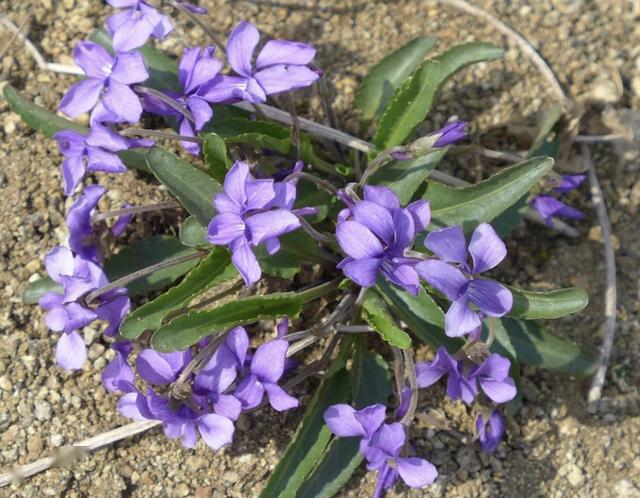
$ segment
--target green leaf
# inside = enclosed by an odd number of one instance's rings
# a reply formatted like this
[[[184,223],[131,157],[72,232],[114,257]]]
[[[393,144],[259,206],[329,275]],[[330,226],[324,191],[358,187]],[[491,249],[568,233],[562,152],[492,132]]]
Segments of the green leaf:
[[[358,89],[355,101],[356,107],[361,110],[364,121],[370,121],[380,117],[387,103],[401,84],[414,70],[436,43],[436,38],[428,37],[418,37],[399,49],[388,55],[375,65],[364,79]]]
[[[295,498],[327,498],[335,495],[348,480],[363,459],[359,451],[359,440],[355,438],[338,438],[334,437],[323,455],[322,459],[305,481],[297,494]],[[387,365],[382,357],[367,350],[365,341],[358,341],[352,367],[352,404],[358,409],[377,403],[386,404],[391,393],[391,384]]]
[[[559,135],[561,119],[564,111],[561,106],[555,105],[546,111],[540,122],[537,135],[527,155],[528,158],[539,156],[547,156],[557,158],[559,151],[560,144]]]
[[[179,236],[182,243],[183,244],[190,247],[197,247],[209,245],[207,238],[207,227],[199,223],[197,218],[192,215],[185,219],[181,225],[179,231]]]
[[[416,127],[426,118],[432,107],[437,94],[447,80],[461,69],[471,64],[500,58],[504,54],[502,50],[488,43],[467,43],[455,47],[441,55],[424,63],[403,83],[387,106],[380,122],[378,130],[373,140],[374,144],[380,149],[386,149],[403,143]]]
[[[410,331],[421,340],[436,348],[444,345],[450,353],[456,352],[463,344],[463,340],[447,337],[444,332],[444,313],[425,290],[421,288],[418,295],[414,296],[402,289],[397,287],[383,279],[379,279],[377,284],[386,300],[391,304],[391,308],[396,315],[408,325]]]
[[[291,278],[300,272],[302,265],[312,263],[318,263],[323,261],[319,254],[319,249],[315,241],[302,230],[298,230],[280,237],[281,249],[273,255],[269,255],[264,246],[259,246],[255,248],[255,252],[264,273],[281,278]]]
[[[533,321],[524,321],[511,318],[501,318],[496,328],[496,336],[493,349],[500,353],[505,353],[515,358],[519,363],[531,365],[546,369],[556,370],[567,374],[579,376],[591,376],[597,367],[597,355],[594,351],[554,335],[545,328]]]
[[[221,185],[210,176],[165,149],[158,147],[154,147],[147,153],[147,164],[156,178],[167,187],[170,192],[182,203],[189,213],[195,216],[202,225],[207,226],[215,214],[213,203],[213,196],[222,189]]]
[[[13,87],[8,83],[4,88],[3,93],[12,111],[19,115],[23,121],[36,130],[51,138],[57,132],[63,130],[73,130],[83,134],[88,134],[89,130],[88,128],[75,122],[68,120],[53,113],[44,108],[37,105],[26,99]],[[146,164],[144,149],[131,149],[117,153],[127,167],[149,172],[148,168]]]
[[[439,148],[431,151],[426,155],[416,158],[404,161],[393,161],[387,164],[372,176],[371,184],[376,185],[385,186],[393,190],[398,196],[402,205],[409,203],[416,192],[430,174],[440,162],[447,152],[447,148]]]
[[[270,149],[283,155],[287,155],[291,153],[291,145],[289,129],[276,123],[240,118],[230,118],[222,120],[215,120],[206,126],[206,131],[211,130],[221,137],[228,143],[239,143],[248,144],[257,149]]]
[[[120,334],[127,339],[136,339],[146,330],[154,330],[160,326],[164,318],[172,311],[177,309],[186,304],[197,295],[235,277],[237,273],[226,250],[216,248],[194,268],[190,271],[180,283],[150,302],[139,307],[126,317],[120,328]]]
[[[384,301],[376,292],[370,290],[366,295],[365,299],[362,305],[362,315],[364,320],[372,327],[373,327],[384,340],[392,345],[403,349],[410,348],[412,343],[409,335],[399,328],[397,326],[393,318],[390,314]]]
[[[528,320],[541,319],[553,319],[563,317],[570,314],[575,313],[585,308],[589,301],[588,295],[583,289],[577,288],[562,289],[545,292],[540,292],[526,291],[509,287],[513,296],[513,307],[508,315]]]
[[[300,496],[298,492],[305,477],[313,468],[321,457],[331,437],[331,433],[324,422],[323,413],[331,405],[348,401],[350,394],[350,375],[343,367],[330,374],[326,375],[320,386],[316,391],[290,443],[261,493],[259,497],[266,498],[276,497],[283,498],[292,498]]]
[[[42,295],[48,292],[53,292],[62,294],[63,292],[62,286],[53,281],[50,277],[45,277],[27,284],[22,293],[21,298],[23,304],[37,304]]]
[[[438,225],[462,225],[466,230],[482,222],[490,222],[495,218],[517,202],[543,177],[553,168],[553,160],[549,158],[533,158],[505,169],[485,180],[475,185],[459,188],[450,187],[437,182],[430,182],[424,197],[431,202],[432,218]]]
[[[303,299],[295,292],[275,293],[259,296],[253,296],[225,303],[210,310],[190,312],[186,315],[178,317],[169,323],[158,328],[152,337],[151,342],[153,348],[163,352],[182,350],[196,343],[205,336],[217,335],[235,326],[251,323],[265,319],[273,319],[285,316],[292,318],[296,317],[302,310]]]
[[[212,176],[219,182],[222,183],[231,165],[231,161],[229,160],[225,141],[218,135],[212,132],[201,135],[204,140],[203,151],[205,161],[208,166]]]
[[[178,238],[162,235],[157,235],[134,243],[124,248],[105,262],[104,269],[110,281],[120,278],[142,269],[169,259],[195,253],[194,249],[184,246]],[[194,259],[158,271],[134,281],[127,285],[130,295],[141,295],[165,287],[190,270],[198,261]]]

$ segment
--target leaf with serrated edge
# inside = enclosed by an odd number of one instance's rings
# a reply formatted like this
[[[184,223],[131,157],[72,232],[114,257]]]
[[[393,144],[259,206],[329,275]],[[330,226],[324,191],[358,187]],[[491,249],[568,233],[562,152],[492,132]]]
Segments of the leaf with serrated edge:
[[[237,272],[231,263],[228,253],[222,249],[215,249],[186,275],[180,284],[173,287],[152,301],[139,307],[126,317],[120,328],[120,334],[127,339],[136,339],[146,330],[153,330],[159,327],[162,323],[163,318],[171,312],[186,304],[197,295],[237,276]]]
[[[363,318],[369,325],[375,329],[382,339],[394,346],[405,349],[411,347],[411,339],[409,335],[398,327],[389,313],[383,299],[374,290],[369,290],[367,293],[362,305],[362,314]]]
[[[457,72],[468,65],[479,62],[501,58],[504,51],[488,43],[467,43],[454,47],[441,55],[424,63],[403,83],[387,106],[379,124],[378,130],[373,140],[374,144],[380,149],[385,149],[402,144],[419,124],[424,121],[432,107],[438,92],[447,80]]]
[[[218,182],[222,183],[231,165],[231,162],[228,157],[225,141],[217,134],[212,132],[201,135],[204,140],[203,147],[203,153],[206,164],[207,164],[212,175]]]

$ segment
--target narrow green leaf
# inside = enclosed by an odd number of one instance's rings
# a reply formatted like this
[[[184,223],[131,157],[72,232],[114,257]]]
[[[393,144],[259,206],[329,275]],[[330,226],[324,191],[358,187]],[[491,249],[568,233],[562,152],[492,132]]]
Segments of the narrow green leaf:
[[[266,148],[284,155],[290,154],[291,150],[290,132],[287,128],[276,123],[240,118],[230,118],[222,120],[215,120],[206,127],[205,132],[211,130],[221,137],[228,143],[240,143],[249,144],[258,149]]]
[[[432,217],[437,224],[444,225],[453,225],[460,224],[466,229],[471,228],[481,222],[489,222],[516,203],[543,177],[553,168],[553,160],[549,158],[533,158],[505,169],[478,184],[467,187],[458,188],[450,187],[438,182],[430,182],[424,197],[431,201]]]
[[[380,122],[378,130],[373,140],[374,144],[380,149],[385,149],[402,144],[413,131],[426,117],[432,108],[436,95],[447,80],[461,69],[471,64],[500,58],[504,54],[502,50],[488,43],[467,43],[455,47],[441,55],[422,64],[399,88],[387,106]]]
[[[592,375],[597,366],[597,354],[589,349],[554,335],[545,328],[533,321],[524,321],[511,318],[501,318],[496,329],[495,350],[500,353],[504,352],[515,358],[519,363],[531,365],[546,369],[556,370],[567,374],[586,377]]]
[[[359,438],[338,438],[334,437],[323,455],[322,459],[300,488],[296,498],[327,498],[335,495],[348,480],[363,459],[359,449]],[[352,369],[352,404],[358,409],[377,403],[386,404],[391,393],[391,385],[387,364],[381,356],[367,350],[365,341],[360,340],[357,344]]]
[[[126,317],[120,328],[120,334],[127,339],[137,339],[145,330],[154,330],[162,324],[162,320],[172,311],[177,309],[186,304],[197,295],[222,283],[230,280],[236,276],[237,272],[231,263],[228,253],[224,249],[216,248],[194,268],[190,271],[180,283],[150,302],[136,309]]]
[[[255,247],[255,253],[260,263],[262,270],[269,275],[285,278],[291,278],[300,272],[303,264],[319,263],[323,261],[322,257],[319,254],[319,248],[315,241],[302,230],[298,230],[280,237],[281,249],[273,255],[269,255],[264,246]]]
[[[512,308],[509,315],[515,317],[528,320],[541,319],[553,319],[563,317],[570,314],[575,313],[585,308],[589,301],[588,295],[583,289],[577,288],[570,288],[544,292],[525,291],[520,289],[510,288],[514,299]]]
[[[215,210],[213,206],[213,196],[222,189],[221,185],[210,176],[165,149],[158,147],[154,147],[147,153],[147,164],[156,178],[167,187],[170,192],[182,203],[189,213],[195,216],[202,225],[207,226],[215,214]]]
[[[444,332],[444,313],[422,287],[418,295],[414,296],[383,279],[379,279],[378,285],[387,301],[391,304],[391,308],[396,315],[408,325],[410,331],[421,340],[436,348],[442,346],[446,347],[449,352],[454,353],[462,346],[463,341],[446,336]]]
[[[45,277],[27,284],[22,293],[21,298],[23,304],[37,304],[42,295],[48,292],[53,292],[62,294],[63,292],[62,286],[53,281],[50,277]]]
[[[4,88],[3,93],[12,111],[19,115],[23,121],[36,130],[51,138],[56,132],[67,129],[76,131],[87,135],[90,129],[75,122],[66,119],[55,114],[44,108],[37,105],[26,99],[13,87],[8,83]],[[145,153],[144,149],[131,149],[117,153],[127,167],[136,169],[148,172],[145,157]]]
[[[298,491],[305,477],[313,468],[321,457],[331,437],[331,433],[324,422],[323,413],[331,405],[348,401],[350,393],[350,374],[342,368],[329,375],[325,376],[321,385],[316,391],[290,444],[269,479],[259,497],[266,498],[276,497],[281,498],[292,498],[300,496]]]
[[[231,166],[231,162],[228,157],[227,152],[226,143],[220,136],[212,132],[201,135],[204,140],[203,151],[205,161],[208,166],[212,176],[220,183],[223,182],[227,172]]]
[[[390,314],[384,301],[375,291],[371,290],[366,295],[365,299],[362,305],[362,316],[365,321],[378,332],[382,339],[399,348],[410,348],[412,343],[410,336],[398,327]]]
[[[169,323],[158,328],[152,337],[151,342],[153,348],[163,352],[182,350],[196,343],[205,336],[217,335],[235,326],[251,323],[264,319],[273,319],[285,316],[294,318],[301,312],[303,301],[298,293],[292,292],[284,293],[276,293],[260,296],[253,296],[225,303],[210,310],[190,312],[173,320]]]
[[[371,184],[376,185],[385,186],[393,190],[399,197],[401,204],[405,205],[410,202],[416,192],[430,174],[440,162],[446,153],[447,148],[439,148],[431,151],[426,155],[406,161],[393,161],[387,164],[372,177]]]
[[[183,223],[180,225],[179,232],[179,236],[182,243],[183,244],[190,247],[197,247],[209,245],[207,238],[207,227],[199,223],[197,218],[192,215],[185,219]]]
[[[418,37],[399,49],[388,55],[375,65],[364,79],[358,89],[355,101],[356,107],[361,110],[364,121],[370,121],[380,117],[387,103],[404,80],[408,78],[425,56],[433,47],[437,40],[431,37]]]
[[[530,158],[538,156],[547,156],[557,158],[560,144],[559,138],[560,124],[564,111],[560,105],[555,105],[546,111],[541,119],[536,137],[531,147],[528,152],[527,157]]]
[[[162,235],[158,235],[143,240],[137,241],[121,250],[105,262],[104,269],[110,282],[136,271],[166,260],[195,253],[194,249],[184,246],[178,238]],[[160,270],[134,281],[127,285],[130,295],[141,295],[167,286],[191,269],[198,261],[194,259],[171,267]]]

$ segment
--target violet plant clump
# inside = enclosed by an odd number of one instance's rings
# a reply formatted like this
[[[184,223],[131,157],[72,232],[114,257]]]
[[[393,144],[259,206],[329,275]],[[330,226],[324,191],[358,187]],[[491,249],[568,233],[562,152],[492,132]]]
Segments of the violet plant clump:
[[[455,118],[421,137],[418,126],[426,119],[441,83],[456,71],[443,68],[442,80],[421,77],[432,70],[433,59],[408,57],[402,49],[389,56],[396,64],[378,64],[361,85],[355,105],[375,132],[367,155],[326,145],[327,131],[291,114],[312,98],[323,98],[324,74],[314,63],[316,48],[306,42],[262,38],[256,26],[243,20],[231,32],[224,48],[214,39],[184,50],[176,60],[153,47],[153,42],[170,36],[181,12],[205,23],[206,10],[185,1],[107,0],[116,10],[107,20],[105,30],[74,48],[74,59],[86,75],[67,90],[58,109],[71,118],[90,113],[87,127],[57,117],[42,121],[48,112],[23,101],[10,85],[4,88],[7,98],[29,122],[53,135],[62,153],[63,192],[70,198],[66,221],[68,238],[43,258],[49,276],[27,288],[46,312],[45,325],[58,335],[57,364],[69,371],[87,368],[82,328],[100,325],[114,355],[101,374],[105,390],[117,396],[116,409],[132,421],[160,421],[166,436],[192,449],[200,440],[214,451],[233,444],[241,428],[236,422],[258,410],[308,412],[261,494],[266,497],[310,492],[319,483],[338,490],[350,476],[327,474],[327,467],[354,469],[361,458],[376,476],[375,497],[398,484],[419,489],[436,481],[439,472],[430,461],[430,447],[411,443],[424,438],[426,428],[413,423],[425,410],[423,393],[433,400],[443,379],[450,402],[460,402],[475,422],[475,436],[484,452],[495,452],[506,435],[505,418],[518,409],[520,362],[555,368],[574,375],[587,374],[594,361],[590,351],[562,340],[532,320],[576,313],[587,304],[586,294],[577,288],[549,294],[526,291],[503,284],[499,266],[510,259],[505,241],[513,227],[524,222],[520,204],[528,202],[550,226],[554,216],[578,217],[578,213],[557,198],[578,187],[583,176],[566,176],[551,194],[530,195],[553,168],[553,160],[531,149],[528,159],[473,186],[453,188],[433,173],[450,148],[470,137],[468,122]],[[107,190],[110,174],[129,175],[132,168],[163,185],[178,203],[112,205],[119,196]],[[178,236],[160,235],[137,241],[130,228],[143,225],[159,209],[178,209]],[[469,44],[465,59],[451,68],[500,58],[501,50],[486,44]],[[413,69],[404,82],[384,72],[397,65]],[[420,343],[428,344],[433,359],[415,358]],[[358,444],[336,451],[340,438],[356,438]],[[176,156],[178,144],[188,152],[189,161]],[[299,455],[316,455],[301,467]],[[463,51],[449,51],[446,57],[462,57]],[[565,366],[558,366],[562,353],[568,358]],[[274,334],[264,324],[276,322]]]

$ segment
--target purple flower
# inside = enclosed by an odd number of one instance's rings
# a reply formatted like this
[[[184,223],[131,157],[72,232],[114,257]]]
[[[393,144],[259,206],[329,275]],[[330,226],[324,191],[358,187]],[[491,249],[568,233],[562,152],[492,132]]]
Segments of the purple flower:
[[[453,400],[462,399],[466,404],[471,404],[477,395],[477,386],[475,378],[468,378],[464,373],[464,367],[463,362],[456,359],[449,354],[445,348],[440,347],[437,351],[435,356],[431,363],[423,362],[416,363],[416,371],[418,387],[423,388],[429,387],[435,383],[446,374],[447,378],[447,394]]]
[[[490,453],[494,452],[501,442],[505,433],[505,423],[502,416],[498,410],[494,410],[487,421],[483,414],[478,415],[476,422],[476,430],[483,449],[486,453]]]
[[[136,389],[134,385],[135,379],[135,374],[127,362],[127,359],[132,349],[131,343],[117,342],[112,345],[112,349],[116,352],[116,357],[110,362],[107,365],[103,371],[102,376],[103,385],[108,392],[115,393],[121,392],[124,393],[134,392]]]
[[[213,218],[208,227],[208,241],[215,245],[228,245],[232,253],[232,261],[248,286],[261,279],[261,268],[251,248],[264,243],[269,254],[273,254],[281,248],[277,237],[300,228],[300,221],[292,209],[296,194],[295,185],[290,182],[275,182],[270,179],[255,180],[249,172],[249,167],[246,163],[237,161],[227,174],[224,183],[224,192],[217,194],[214,201],[218,214]]]
[[[426,227],[430,220],[430,210],[428,201],[421,200],[411,203],[405,208],[401,208],[397,195],[388,188],[382,187],[366,186],[364,190],[364,200],[356,203],[349,202],[348,207],[339,214],[336,234],[338,242],[347,257],[337,265],[349,278],[362,287],[374,286],[379,273],[387,279],[417,296],[419,288],[419,279],[415,267],[418,259],[405,257],[405,251],[413,245],[415,235]]]
[[[180,84],[183,90],[182,95],[171,92],[165,92],[171,97],[184,105],[193,115],[195,122],[194,124],[181,113],[152,97],[145,97],[145,110],[162,115],[176,117],[180,135],[194,137],[214,115],[210,105],[203,96],[203,87],[211,82],[216,76],[222,67],[222,63],[213,56],[215,48],[210,46],[203,48],[186,48],[180,62],[178,74]],[[198,155],[200,151],[200,144],[182,141],[181,145],[191,154]]]
[[[420,262],[415,268],[422,278],[453,302],[445,316],[445,333],[452,338],[475,332],[481,325],[481,316],[501,317],[511,310],[513,299],[511,292],[500,283],[476,276],[497,266],[507,254],[506,246],[489,224],[481,223],[474,231],[468,248],[473,264],[468,264],[465,236],[460,226],[448,227],[428,234],[424,245],[440,259]],[[480,312],[472,310],[471,304],[476,306]]]
[[[96,226],[91,223],[92,216],[99,201],[106,192],[105,188],[99,185],[91,185],[84,188],[82,193],[70,208],[67,217],[67,225],[69,232],[69,245],[72,251],[83,258],[97,263],[101,262],[103,258],[102,249],[99,242],[100,236],[96,231]],[[114,236],[118,236],[123,233],[133,215],[125,215],[119,217],[111,231]]]
[[[562,217],[572,219],[581,219],[584,217],[584,213],[579,210],[568,205],[554,197],[549,195],[538,195],[532,202],[531,204],[533,208],[545,221],[549,226],[553,227],[553,217]]]
[[[268,95],[284,92],[310,86],[320,75],[308,67],[315,55],[315,48],[307,44],[282,40],[269,40],[258,54],[254,65],[252,65],[253,55],[260,38],[257,28],[247,21],[242,21],[235,28],[227,41],[227,58],[232,68],[239,76],[223,76],[208,89],[206,99],[212,101],[244,100],[254,103],[265,102]]]
[[[289,345],[287,341],[282,339],[275,339],[262,344],[255,352],[251,361],[248,374],[238,385],[234,394],[241,402],[244,410],[250,409],[259,405],[266,393],[270,404],[275,410],[282,411],[294,408],[299,405],[298,400],[284,391],[277,383],[283,375],[285,366],[287,349]]]
[[[367,469],[372,470],[378,470],[378,480],[376,496],[380,496],[384,490],[390,488],[400,476],[408,486],[418,488],[434,482],[437,476],[437,471],[431,463],[423,459],[415,457],[406,458],[399,455],[406,441],[406,435],[402,424],[398,422],[385,424],[385,407],[380,404],[372,405],[359,410],[345,404],[337,404],[329,407],[323,414],[325,422],[333,434],[340,437],[360,437],[360,451],[368,462]]]
[[[102,47],[92,42],[85,41],[79,43],[74,50],[74,60],[85,72],[86,78],[72,85],[64,96],[58,109],[71,117],[75,117],[94,108],[100,100],[105,110],[121,120],[132,123],[137,122],[142,112],[142,108],[139,98],[129,86],[143,81],[149,77],[142,55],[138,52],[118,53],[114,57]]]
[[[118,52],[128,51],[139,47],[145,44],[150,36],[160,40],[166,37],[174,28],[168,16],[161,14],[144,0],[106,0],[111,6],[126,9],[107,18],[107,28],[113,39],[113,47]]]
[[[445,375],[447,376],[447,394],[453,400],[461,399],[469,405],[473,402],[478,392],[478,386],[493,401],[497,403],[504,403],[514,398],[516,394],[515,382],[509,375],[510,364],[509,360],[495,353],[490,355],[482,364],[469,366],[465,364],[465,360],[459,360],[449,355],[445,348],[441,347],[437,350],[435,357],[430,363],[422,362],[416,364],[416,371],[418,387],[425,388],[432,385]]]
[[[67,370],[80,369],[86,358],[86,348],[83,340],[77,330],[88,325],[97,319],[103,319],[109,322],[109,326],[104,332],[110,335],[116,331],[123,317],[129,309],[129,300],[124,289],[116,289],[100,297],[100,305],[95,309],[89,309],[79,302],[84,295],[107,284],[108,281],[101,268],[94,263],[74,255],[68,248],[57,247],[45,256],[45,266],[50,277],[63,288],[62,294],[55,292],[47,292],[39,299],[39,305],[47,311],[45,322],[48,328],[56,332],[63,332],[57,344],[56,353],[58,365]]]
[[[455,121],[432,133],[431,135],[439,134],[440,136],[434,145],[434,147],[444,147],[463,139],[468,135],[466,130],[468,123],[464,121]]]
[[[562,175],[561,182],[559,186],[554,188],[553,190],[558,193],[562,194],[566,194],[578,188],[583,183],[587,176],[583,174],[577,175]]]

